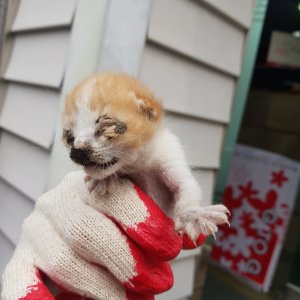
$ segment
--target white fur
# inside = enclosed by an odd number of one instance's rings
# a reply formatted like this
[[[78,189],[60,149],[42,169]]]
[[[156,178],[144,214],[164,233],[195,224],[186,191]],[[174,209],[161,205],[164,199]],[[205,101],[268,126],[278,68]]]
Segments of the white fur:
[[[224,205],[216,205],[204,207],[200,207],[200,203],[202,196],[202,192],[200,187],[193,176],[187,163],[185,157],[182,147],[175,135],[165,128],[159,132],[148,146],[145,153],[146,154],[144,168],[148,168],[165,183],[174,196],[174,206],[172,216],[175,222],[175,226],[178,231],[185,230],[192,240],[196,240],[200,233],[216,235],[217,230],[217,224],[228,223],[227,215],[228,211]]]
[[[182,205],[199,205],[202,195],[201,189],[192,174],[188,165],[181,145],[177,137],[166,128],[164,128],[158,132],[152,141],[147,147],[145,161],[152,165],[150,168],[155,167],[159,172],[161,178],[172,192],[176,194],[176,200],[177,205],[181,205],[182,198],[186,199]]]
[[[139,149],[130,153],[125,153],[118,149],[102,144],[100,139],[96,140],[94,136],[95,128],[95,121],[99,116],[90,110],[88,103],[89,97],[94,84],[89,84],[84,88],[77,105],[78,113],[75,123],[74,131],[75,141],[75,146],[80,146],[89,143],[95,146],[102,153],[104,161],[118,156],[118,163],[106,169],[85,168],[86,174],[94,179],[87,181],[90,191],[93,190],[101,194],[113,189],[113,183],[111,179],[111,175],[122,174],[129,174],[142,189],[157,202],[160,206],[167,213],[174,218],[177,231],[185,230],[194,241],[200,233],[216,235],[217,224],[228,223],[227,214],[230,212],[222,205],[209,206],[202,208],[200,205],[202,194],[201,189],[193,176],[187,163],[185,157],[182,147],[175,135],[165,128],[160,128],[150,142],[149,142]]]
[[[75,139],[74,143],[75,147],[79,148],[86,143],[92,143],[94,139],[94,132],[95,122],[98,117],[96,113],[90,110],[89,101],[95,81],[93,81],[85,85],[80,94],[78,100],[76,104],[78,111],[76,117],[76,121],[74,125],[73,132]]]

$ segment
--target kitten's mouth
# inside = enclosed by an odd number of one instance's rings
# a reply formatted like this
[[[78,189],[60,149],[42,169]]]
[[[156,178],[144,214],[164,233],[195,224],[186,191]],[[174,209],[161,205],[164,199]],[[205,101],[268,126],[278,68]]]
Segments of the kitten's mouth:
[[[89,162],[85,164],[84,165],[85,168],[91,168],[106,169],[113,166],[114,165],[118,162],[118,158],[115,157],[111,159],[111,160],[104,163],[94,162]]]

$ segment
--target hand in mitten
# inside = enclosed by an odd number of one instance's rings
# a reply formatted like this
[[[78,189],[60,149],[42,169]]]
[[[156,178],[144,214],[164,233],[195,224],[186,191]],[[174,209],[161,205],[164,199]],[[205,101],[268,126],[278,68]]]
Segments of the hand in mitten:
[[[41,278],[41,271],[62,288],[82,296],[94,299],[153,299],[153,295],[169,290],[173,283],[173,274],[167,262],[177,256],[182,246],[182,239],[174,230],[174,223],[158,208],[154,202],[129,180],[120,179],[113,193],[98,197],[90,193],[84,183],[84,172],[74,172],[67,175],[58,186],[42,196],[37,202],[34,212],[25,220],[21,237],[13,257],[6,268],[3,278],[3,289],[2,296],[4,300],[14,300],[18,299],[27,300],[40,299],[49,300],[55,299],[46,287]]]

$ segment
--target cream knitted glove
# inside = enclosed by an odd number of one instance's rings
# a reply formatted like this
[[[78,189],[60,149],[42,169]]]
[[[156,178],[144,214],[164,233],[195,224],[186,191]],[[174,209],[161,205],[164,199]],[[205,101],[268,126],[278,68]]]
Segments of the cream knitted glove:
[[[174,223],[157,207],[155,203],[130,181],[125,179],[120,179],[114,192],[97,198],[89,192],[84,182],[85,174],[81,171],[69,173],[58,186],[45,194],[37,201],[35,211],[25,220],[21,237],[13,257],[5,270],[3,278],[3,300],[26,300],[41,299],[46,300],[55,299],[45,286],[41,277],[41,271],[62,288],[82,296],[94,299],[153,299],[153,295],[168,290],[173,285],[173,277],[170,266],[165,262],[176,257],[181,248],[182,239],[174,230]]]

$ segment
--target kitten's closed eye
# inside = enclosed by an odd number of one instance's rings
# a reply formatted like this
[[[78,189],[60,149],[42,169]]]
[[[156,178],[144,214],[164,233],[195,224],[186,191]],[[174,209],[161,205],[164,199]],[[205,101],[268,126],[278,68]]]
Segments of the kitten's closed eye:
[[[63,134],[63,138],[66,142],[68,145],[72,146],[74,143],[75,139],[73,135],[71,130],[67,129],[64,129]]]
[[[112,118],[108,117],[107,114],[105,114],[101,116],[95,121],[95,124],[98,124],[101,120],[101,122],[106,121],[112,121]]]
[[[105,136],[106,138],[110,139],[119,135],[120,134],[124,134],[127,129],[127,124],[115,118],[110,117],[105,114],[105,115],[99,117],[95,122],[97,126],[96,125],[95,137]]]

